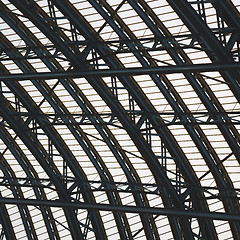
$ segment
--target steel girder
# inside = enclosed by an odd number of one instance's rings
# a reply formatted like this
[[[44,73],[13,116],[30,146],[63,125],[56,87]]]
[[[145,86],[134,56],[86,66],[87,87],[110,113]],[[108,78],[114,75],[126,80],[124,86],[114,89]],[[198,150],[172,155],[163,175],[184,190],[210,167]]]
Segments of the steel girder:
[[[105,137],[106,141],[110,141]],[[111,176],[110,176],[110,180],[112,181],[111,179]],[[88,111],[85,109],[85,112]],[[84,105],[80,103],[80,105]],[[78,100],[78,102],[81,100]],[[66,115],[69,115],[66,113]],[[87,149],[87,147],[84,148]],[[104,178],[102,179],[104,181]],[[80,139],[79,141],[81,141]],[[132,167],[130,167],[131,169]],[[126,156],[125,156],[126,159]],[[96,165],[97,168],[97,165]],[[100,174],[101,174],[101,171]],[[117,200],[120,201],[120,200]],[[122,153],[124,155],[124,154]],[[106,167],[105,168],[106,169]],[[106,181],[106,179],[105,180]],[[140,202],[138,201],[138,202]],[[78,90],[79,91],[79,90]],[[107,130],[107,129],[106,129]],[[82,132],[82,131],[81,131]],[[83,136],[82,136],[83,137]],[[110,136],[109,136],[110,137]],[[79,137],[78,137],[79,138]],[[113,139],[112,140],[113,140]],[[82,144],[81,145],[82,145]],[[88,154],[89,155],[89,154]],[[94,160],[93,160],[94,161]],[[123,168],[124,168],[124,167]],[[126,167],[125,167],[126,168]],[[133,170],[132,170],[133,171]],[[132,181],[132,180],[131,180]],[[139,204],[140,204],[140,203]]]
[[[143,68],[139,67],[135,68],[128,68],[110,69],[106,70],[104,69],[100,70],[86,71],[73,71],[55,72],[53,73],[49,72],[39,73],[21,74],[1,75],[1,80],[11,81],[34,80],[40,80],[45,79],[43,80],[58,78],[72,78],[89,77],[102,76],[100,77],[117,76],[126,76],[130,75],[133,76],[149,74],[163,74],[176,73],[193,72],[191,73],[198,72],[196,73],[203,72],[216,71],[219,69],[226,70],[230,71],[239,69],[240,66],[237,62],[232,64],[199,64],[183,65],[154,67]],[[4,51],[7,51],[6,47]],[[16,58],[17,60],[22,58]],[[226,84],[226,82],[222,82]],[[13,59],[15,58],[10,58]]]
[[[14,239],[17,232],[16,224],[11,222],[11,211],[8,205],[17,205],[19,213],[18,221],[25,225],[21,232],[28,239],[38,239],[40,235],[30,205],[39,210],[48,239],[60,239],[70,235],[73,239],[159,239],[163,238],[186,239],[215,239],[240,238],[239,213],[239,180],[235,179],[227,163],[233,161],[233,167],[238,167],[240,150],[239,143],[239,62],[236,58],[239,48],[239,12],[231,1],[179,1],[169,0],[162,5],[161,1],[155,1],[156,7],[167,7],[177,14],[187,28],[184,34],[174,34],[165,25],[161,13],[156,13],[155,6],[142,0],[137,1],[125,0],[118,3],[102,0],[77,1],[51,0],[41,2],[8,0],[0,3],[0,16],[24,46],[19,46],[6,34],[1,33],[1,73],[1,128],[0,136],[2,140],[1,183],[1,211],[7,218],[1,218],[2,231],[7,239]],[[192,107],[171,76],[180,72],[179,79],[184,78],[186,86],[202,107],[200,111]],[[140,37],[134,27],[128,24],[122,8],[130,9],[148,33],[147,37]],[[210,84],[210,80],[223,86],[233,100],[234,112],[222,101],[214,84]],[[146,89],[154,85],[158,101],[165,99],[168,111],[161,111]],[[224,144],[224,155],[216,146],[205,126],[211,127]],[[195,64],[188,49],[202,52],[201,58],[213,63]],[[208,8],[215,11],[217,28],[208,27]],[[183,134],[195,152],[189,153],[179,139]],[[230,226],[225,235],[215,220],[222,220]],[[128,67],[128,62],[123,58],[124,54],[134,59],[136,67]],[[195,155],[205,170],[201,172],[195,165]],[[157,52],[164,52],[171,61],[158,58]],[[80,113],[75,113],[65,98],[66,95]],[[102,20],[99,27],[88,16],[94,16]],[[62,209],[62,222],[58,220],[59,214],[54,211],[55,207]],[[97,103],[100,99],[104,107],[101,111]],[[147,174],[142,171],[137,162],[141,162]],[[145,174],[152,183],[144,183]],[[144,84],[137,78],[142,76],[146,79]],[[166,232],[161,231],[163,225],[168,226]],[[112,32],[109,38],[104,37],[108,31]],[[13,72],[9,66],[9,60],[14,66]],[[123,133],[126,138],[127,146],[122,140]],[[85,4],[91,15],[84,12]],[[110,212],[107,219],[104,215],[104,211]],[[134,222],[129,214],[134,214]],[[39,39],[34,34],[42,35]],[[96,100],[89,100],[94,95]],[[115,226],[108,225],[113,221]],[[161,215],[168,218],[160,219]],[[210,187],[205,184],[215,185]]]

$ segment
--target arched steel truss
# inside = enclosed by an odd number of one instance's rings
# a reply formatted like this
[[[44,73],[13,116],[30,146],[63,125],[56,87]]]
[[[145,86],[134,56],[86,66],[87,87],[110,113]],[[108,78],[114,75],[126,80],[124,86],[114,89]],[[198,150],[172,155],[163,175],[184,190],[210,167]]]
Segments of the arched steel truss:
[[[0,85],[0,149],[1,153],[0,170],[0,207],[1,239],[187,239],[240,239],[240,167],[240,70],[240,5],[238,1],[206,0],[117,0],[0,0],[0,7]]]

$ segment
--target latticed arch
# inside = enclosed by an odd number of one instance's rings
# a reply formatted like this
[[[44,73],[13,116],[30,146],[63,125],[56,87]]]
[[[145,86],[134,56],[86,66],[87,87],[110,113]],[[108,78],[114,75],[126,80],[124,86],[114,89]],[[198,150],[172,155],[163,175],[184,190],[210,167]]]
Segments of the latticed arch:
[[[0,7],[0,157],[0,239],[143,239],[183,239],[187,240],[194,239],[240,239],[240,208],[239,204],[240,184],[240,133],[240,66],[239,62],[240,50],[240,3],[236,0],[227,1],[215,0],[137,0],[0,0]]]

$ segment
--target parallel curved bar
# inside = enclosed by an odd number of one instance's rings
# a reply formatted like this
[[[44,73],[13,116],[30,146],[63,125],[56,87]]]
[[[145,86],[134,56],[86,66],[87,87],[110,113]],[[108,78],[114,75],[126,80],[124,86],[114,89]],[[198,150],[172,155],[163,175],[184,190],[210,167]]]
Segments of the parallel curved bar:
[[[0,154],[0,239],[192,239],[240,239],[240,177],[240,88],[239,84],[240,34],[240,4],[236,1],[141,0],[137,1],[129,0],[116,1],[110,0],[0,0]]]

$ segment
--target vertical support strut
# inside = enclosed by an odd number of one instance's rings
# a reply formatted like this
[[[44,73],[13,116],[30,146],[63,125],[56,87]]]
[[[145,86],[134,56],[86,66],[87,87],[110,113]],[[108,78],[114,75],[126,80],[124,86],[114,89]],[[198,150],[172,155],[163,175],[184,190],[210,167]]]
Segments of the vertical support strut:
[[[89,229],[90,225],[89,227],[90,223],[90,216],[88,215],[92,214],[88,212],[86,219],[85,226],[84,227],[83,236],[85,240],[87,240],[87,237]]]
[[[234,58],[234,59],[236,62],[240,62],[240,43],[239,39],[236,43],[237,50],[236,53],[233,54]]]
[[[57,18],[55,10],[54,3],[53,4],[52,0],[48,0],[48,4],[50,16],[50,22],[53,29],[56,34],[59,35],[59,31],[57,22]]]
[[[18,97],[16,95],[15,98],[15,108],[18,113],[20,113],[20,102]]]
[[[199,14],[202,18],[205,23],[206,21],[207,23],[206,14],[204,3],[202,0],[197,0],[197,7]]]
[[[115,99],[118,99],[118,91],[117,84],[117,80],[115,76],[112,76],[111,79],[111,87],[113,95],[117,98]]]
[[[218,38],[220,42],[221,42],[223,46],[226,46],[227,45],[226,34],[224,28],[225,28],[225,24],[222,17],[223,14],[222,7],[219,7],[217,12],[216,13],[217,20],[218,30]]]
[[[148,119],[147,118],[145,122],[146,128],[146,140],[150,147],[152,146],[152,138],[151,131],[151,127],[150,123]]]
[[[53,147],[52,142],[50,138],[48,138],[48,150],[49,160],[49,164],[50,168],[53,168]]]
[[[179,168],[181,168],[179,164],[176,164],[176,174],[175,172],[176,176],[176,191],[179,193],[177,194],[181,194],[181,169]]]
[[[95,51],[94,47],[91,51],[92,63],[93,68],[95,69],[99,69],[99,65],[97,55],[96,49]]]
[[[68,179],[67,172],[67,162],[64,158],[63,160],[63,184],[64,182],[66,186],[67,184],[67,177]]]
[[[133,96],[129,93],[128,92],[129,100],[129,110],[130,118],[134,125],[135,125],[136,120],[135,113],[135,108]]]
[[[167,158],[166,153],[167,155],[166,143],[165,145],[163,138],[161,141],[161,164],[164,172],[166,173],[167,167]]]
[[[77,41],[78,43],[78,37],[77,30],[75,26],[75,25],[70,22],[70,26],[72,41],[74,43],[73,45],[73,49],[75,53],[79,53],[80,55],[79,47]]]

